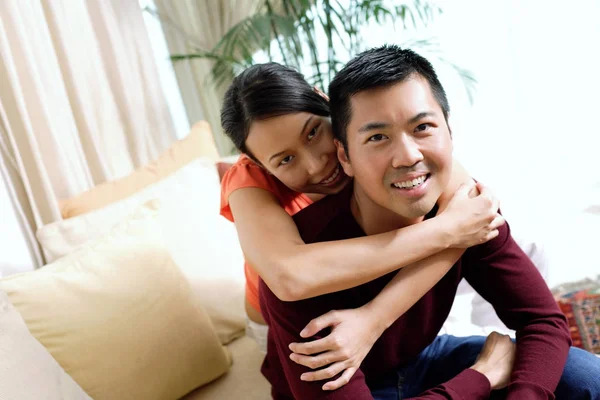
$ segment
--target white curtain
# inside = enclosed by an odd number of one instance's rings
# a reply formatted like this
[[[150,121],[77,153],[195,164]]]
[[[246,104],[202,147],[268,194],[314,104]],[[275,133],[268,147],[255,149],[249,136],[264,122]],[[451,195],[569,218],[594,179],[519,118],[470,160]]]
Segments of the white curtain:
[[[163,96],[140,8],[136,0],[79,0],[42,0],[38,1],[2,0],[0,4],[0,150],[2,173],[28,238],[33,241],[34,233],[40,226],[61,219],[57,200],[71,197],[102,182],[120,177],[157,157],[175,138],[172,120]],[[36,243],[29,243],[37,263],[42,260]]]
[[[154,0],[155,4],[162,23],[170,54],[185,54],[194,52],[194,48],[200,48],[204,50],[211,50],[229,29],[248,16],[254,13],[261,2],[257,0],[181,0],[177,1],[167,0]],[[212,65],[210,61],[197,59],[188,61],[179,61],[173,64],[190,123],[203,119],[209,122],[214,133],[217,147],[221,155],[229,155],[233,150],[233,145],[222,133],[220,122],[220,105],[229,82],[217,87],[213,86],[208,79]]]

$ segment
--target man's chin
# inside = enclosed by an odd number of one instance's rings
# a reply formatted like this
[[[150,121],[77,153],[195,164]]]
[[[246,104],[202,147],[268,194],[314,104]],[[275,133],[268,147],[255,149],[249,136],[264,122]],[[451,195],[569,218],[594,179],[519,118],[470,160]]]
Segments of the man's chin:
[[[412,204],[408,207],[401,209],[396,210],[396,213],[406,219],[413,220],[420,219],[424,217],[432,211],[435,206],[436,202],[431,200],[423,199],[420,201]]]

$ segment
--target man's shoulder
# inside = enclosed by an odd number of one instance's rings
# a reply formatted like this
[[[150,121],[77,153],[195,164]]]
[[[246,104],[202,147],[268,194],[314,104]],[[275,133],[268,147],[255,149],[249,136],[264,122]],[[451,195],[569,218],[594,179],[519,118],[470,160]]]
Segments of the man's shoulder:
[[[493,264],[494,267],[504,269],[510,265],[532,264],[529,258],[516,242],[512,236],[509,224],[507,223],[498,228],[499,235],[485,243],[468,248],[461,258],[465,273],[472,272],[474,270],[485,269]]]
[[[511,248],[516,244],[513,240],[508,222],[507,222],[498,228],[498,236],[484,243],[468,248],[465,252],[465,256],[481,259],[500,251],[504,251]]]
[[[361,235],[359,229],[358,233],[355,228],[358,226],[351,213],[350,204],[352,192],[352,185],[350,184],[340,192],[336,194],[329,195],[305,208],[297,213],[293,217],[294,221],[302,238],[305,243],[312,243],[333,240],[338,240]]]

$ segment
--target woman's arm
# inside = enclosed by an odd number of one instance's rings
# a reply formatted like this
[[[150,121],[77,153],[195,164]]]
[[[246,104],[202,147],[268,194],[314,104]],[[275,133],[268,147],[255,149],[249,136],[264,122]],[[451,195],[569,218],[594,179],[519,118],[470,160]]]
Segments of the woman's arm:
[[[467,247],[479,242],[490,221],[496,213],[482,196],[473,199],[463,198],[437,217],[412,226],[378,235],[332,242],[309,244],[303,242],[292,219],[282,208],[272,194],[265,190],[256,188],[244,188],[235,191],[228,197],[242,249],[248,262],[253,265],[263,280],[282,301],[294,301],[342,290],[362,284],[450,247]]]

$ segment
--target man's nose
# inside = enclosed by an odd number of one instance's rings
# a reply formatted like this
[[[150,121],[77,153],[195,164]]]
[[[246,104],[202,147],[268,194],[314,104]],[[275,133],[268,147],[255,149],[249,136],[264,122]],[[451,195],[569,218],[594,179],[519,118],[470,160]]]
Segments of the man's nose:
[[[412,138],[408,137],[409,138],[400,138],[396,140],[396,145],[394,148],[394,152],[392,160],[392,165],[394,168],[409,167],[413,166],[419,162],[423,161],[423,156],[420,149],[418,145]]]

